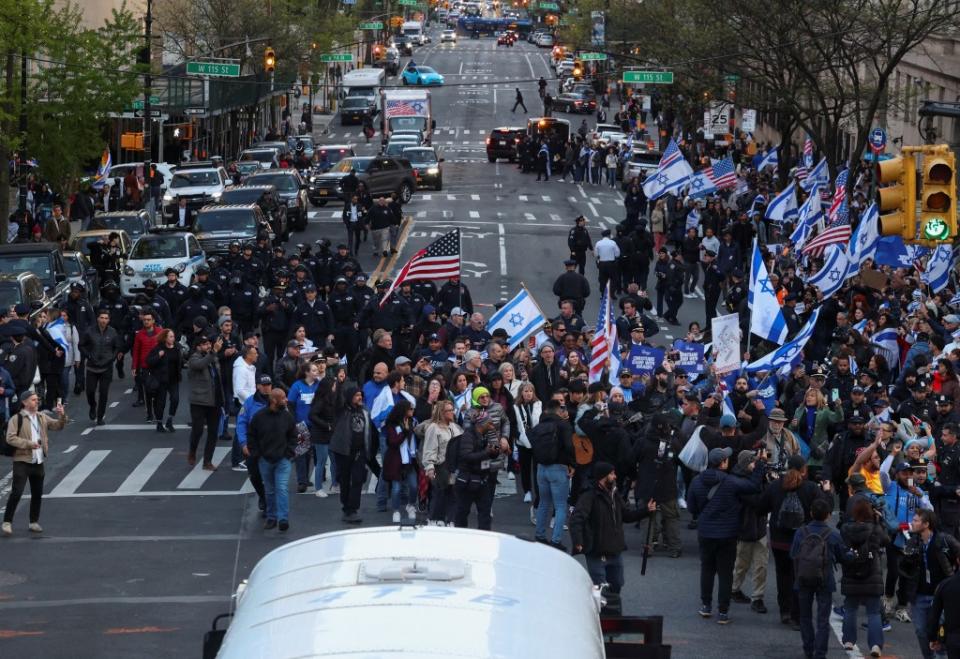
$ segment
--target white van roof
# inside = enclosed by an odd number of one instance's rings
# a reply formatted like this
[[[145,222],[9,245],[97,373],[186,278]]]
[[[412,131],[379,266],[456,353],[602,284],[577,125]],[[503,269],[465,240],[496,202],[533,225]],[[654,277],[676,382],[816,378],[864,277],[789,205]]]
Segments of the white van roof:
[[[456,656],[462,659],[483,659],[550,656],[560,659],[602,659],[604,650],[597,605],[588,574],[572,557],[547,546],[498,533],[441,527],[405,528],[383,527],[335,532],[306,538],[273,550],[257,564],[242,595],[218,656],[222,659],[321,657],[327,659],[419,658]]]
[[[357,69],[348,72],[343,75],[342,83],[344,87],[357,86],[378,86],[383,84],[385,74],[383,68],[369,67]]]

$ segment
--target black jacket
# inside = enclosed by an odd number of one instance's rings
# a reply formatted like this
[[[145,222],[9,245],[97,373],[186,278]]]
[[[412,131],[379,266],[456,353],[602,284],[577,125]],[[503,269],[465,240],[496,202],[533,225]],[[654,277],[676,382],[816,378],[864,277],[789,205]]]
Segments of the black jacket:
[[[292,414],[286,408],[272,411],[269,407],[265,407],[254,415],[247,430],[249,451],[274,464],[283,458],[293,459],[297,440],[296,422]]]
[[[844,570],[841,582],[841,594],[852,596],[879,596],[883,594],[884,590],[881,562],[881,550],[889,543],[889,537],[882,523],[866,522],[848,522],[843,524],[840,530],[844,543],[848,548],[856,552],[870,552],[873,556],[870,566],[870,573],[866,578],[860,579],[851,578],[848,571]]]
[[[122,352],[124,348],[122,340],[116,329],[110,325],[101,333],[98,325],[94,324],[81,337],[79,348],[86,359],[87,370],[96,373],[101,373],[111,369],[118,353]]]
[[[172,348],[168,348],[164,345],[158,343],[147,356],[146,361],[149,372],[159,383],[165,386],[178,384],[182,378],[182,362],[180,348],[177,344]]]
[[[560,453],[557,460],[554,464],[562,464],[571,467],[576,466],[575,452],[572,440],[572,428],[570,423],[566,422],[555,414],[547,413],[543,413],[540,418],[538,425],[545,423],[551,423],[556,426],[560,443]]]
[[[486,477],[491,473],[488,469],[482,469],[482,462],[497,457],[487,450],[487,440],[477,432],[475,426],[471,425],[464,432],[463,438],[460,442],[460,452],[458,458],[458,474]]]
[[[310,407],[309,416],[311,431],[311,442],[317,444],[328,444],[333,432],[337,410],[340,406],[338,400],[338,385],[333,377],[325,377],[319,383]]]
[[[782,550],[789,551],[791,547],[796,530],[778,526],[780,510],[788,493],[783,487],[783,482],[781,478],[768,484],[763,491],[759,503],[758,510],[764,514],[769,513],[770,539],[771,547]],[[804,511],[804,525],[812,520],[810,509],[814,499],[823,498],[833,506],[833,498],[822,491],[813,481],[803,480],[796,491]]]
[[[592,556],[614,556],[623,552],[627,547],[623,531],[623,524],[638,521],[648,516],[649,512],[645,509],[638,510],[625,508],[622,497],[608,491],[599,484],[595,485],[580,495],[569,523],[571,538],[574,549],[578,546],[582,546],[582,553]]]
[[[635,470],[634,466],[635,461],[631,452],[631,442],[630,437],[626,431],[616,420],[600,414],[594,409],[586,412],[580,419],[579,424],[581,429],[586,433],[592,444],[594,462],[606,462],[614,466],[618,475],[631,476]]]

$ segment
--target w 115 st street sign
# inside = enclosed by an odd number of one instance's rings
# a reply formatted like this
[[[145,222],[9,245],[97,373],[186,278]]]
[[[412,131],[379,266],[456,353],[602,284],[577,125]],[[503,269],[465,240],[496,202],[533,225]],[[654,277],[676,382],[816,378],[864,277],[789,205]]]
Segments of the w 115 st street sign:
[[[352,62],[354,57],[352,53],[329,53],[320,55],[321,62]]]
[[[623,74],[622,82],[626,83],[663,84],[673,84],[674,80],[674,76],[673,72],[659,71],[624,71]]]
[[[186,63],[186,73],[189,75],[198,75],[228,77],[240,77],[240,64],[216,62],[210,62],[194,61]]]
[[[580,60],[585,61],[602,61],[607,59],[607,53],[586,52],[588,53],[582,53],[579,57]]]

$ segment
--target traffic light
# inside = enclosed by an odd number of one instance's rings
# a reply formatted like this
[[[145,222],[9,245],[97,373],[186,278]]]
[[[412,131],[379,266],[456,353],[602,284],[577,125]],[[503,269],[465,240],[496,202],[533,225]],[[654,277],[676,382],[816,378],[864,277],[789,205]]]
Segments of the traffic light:
[[[274,49],[271,47],[267,47],[264,52],[264,70],[268,73],[272,73],[275,71],[276,63],[276,57]]]
[[[382,45],[378,44],[374,46],[373,51],[373,55],[375,59],[379,59],[383,56],[383,52]]]
[[[572,71],[572,75],[575,80],[580,80],[583,76],[583,64],[581,60],[577,59],[574,63]]]
[[[922,170],[920,201],[920,239],[937,242],[951,241],[957,234],[956,183],[956,156],[946,145],[939,145],[934,152],[925,152]]]
[[[878,184],[892,184],[879,188],[877,200],[880,214],[879,223],[879,234],[886,236],[901,236],[906,242],[914,242],[916,238],[916,162],[913,154],[905,153],[899,156],[877,163],[876,171]]]

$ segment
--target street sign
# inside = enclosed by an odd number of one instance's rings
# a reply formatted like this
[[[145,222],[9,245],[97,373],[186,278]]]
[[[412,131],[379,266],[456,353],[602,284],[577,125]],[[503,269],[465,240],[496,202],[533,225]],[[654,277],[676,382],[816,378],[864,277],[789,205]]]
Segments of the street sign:
[[[559,7],[558,3],[552,2],[546,2],[542,1],[538,3],[538,8],[543,10],[554,11],[559,11]]]
[[[420,4],[420,0],[398,0],[398,5],[405,6],[417,6]]]
[[[131,107],[134,110],[140,110],[144,108],[144,103],[143,99],[137,99],[132,102]],[[151,105],[158,105],[160,102],[159,96],[153,95],[150,98]]]
[[[162,113],[160,109],[151,109],[150,116],[153,118],[157,118],[161,117]],[[135,117],[139,118],[143,118],[145,115],[145,110],[141,109],[134,112]]]
[[[350,62],[354,61],[354,57],[352,53],[328,53],[326,54],[320,54],[321,62]]]
[[[589,53],[583,53],[578,57],[583,61],[602,61],[607,59],[607,54],[605,53],[587,52]]]
[[[731,74],[729,75],[725,75],[724,77],[724,81],[728,83],[735,83],[740,80],[740,76],[736,74]]]
[[[211,62],[194,61],[186,63],[186,74],[191,75],[215,76],[226,77],[240,77],[240,63]]]
[[[360,24],[359,29],[364,30],[383,30],[384,26],[383,22],[379,21],[372,21],[370,22],[365,22]]]
[[[623,71],[622,83],[667,84],[673,84],[674,78],[673,72],[665,71]]]
[[[184,114],[189,115],[202,115],[206,114],[206,108],[198,107],[189,107],[184,110]]]
[[[887,143],[887,134],[882,128],[878,127],[871,130],[869,137],[869,145],[872,151],[878,155],[884,151]]]
[[[757,114],[755,109],[742,109],[741,128],[744,132],[754,132],[756,129],[756,118]]]

